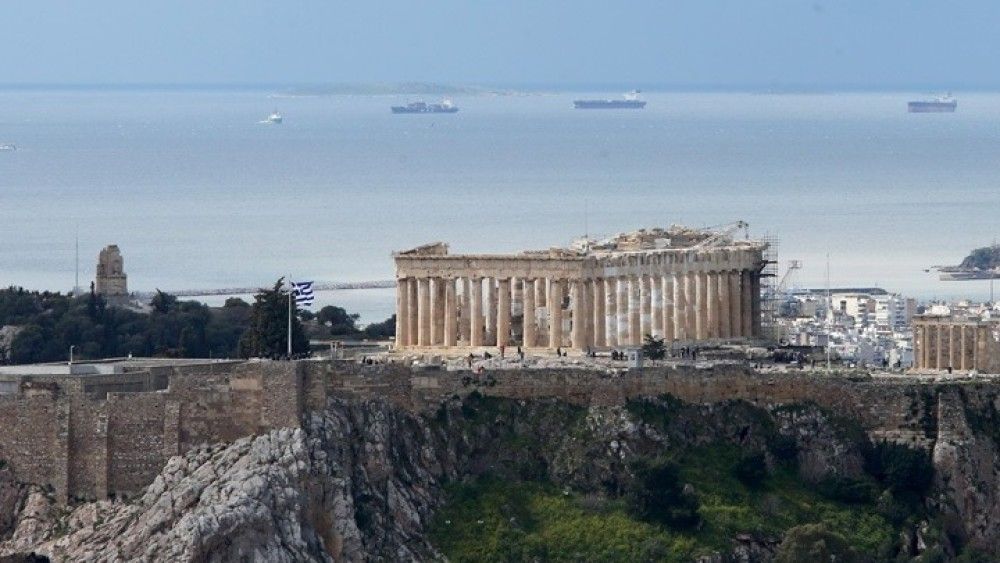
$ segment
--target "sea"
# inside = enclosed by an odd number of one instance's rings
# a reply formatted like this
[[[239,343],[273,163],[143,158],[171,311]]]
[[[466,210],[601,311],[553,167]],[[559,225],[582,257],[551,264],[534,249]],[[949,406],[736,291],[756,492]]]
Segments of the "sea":
[[[927,96],[918,92],[755,93],[751,92],[650,92],[645,110],[573,110],[573,99],[619,97],[619,92],[558,92],[456,96],[457,115],[393,115],[389,106],[419,100],[419,96],[363,95],[291,96],[276,88],[226,90],[65,88],[0,90],[0,143],[15,143],[17,151],[0,151],[0,285],[62,291],[90,284],[100,248],[115,243],[122,249],[130,289],[170,291],[267,286],[283,276],[324,282],[392,279],[392,252],[435,241],[448,242],[452,252],[505,253],[563,245],[580,236],[602,237],[638,228],[679,224],[706,228],[746,220],[752,236],[772,239],[781,276],[792,259],[803,265],[787,279],[790,287],[879,287],[922,299],[988,298],[989,282],[941,282],[929,267],[957,263],[973,248],[992,244],[1000,234],[1000,93],[959,92],[955,114],[907,114],[906,101]],[[321,292],[315,308],[334,303],[360,315],[363,323],[383,320],[394,312],[394,289]],[[282,125],[261,123],[273,109],[284,114]]]

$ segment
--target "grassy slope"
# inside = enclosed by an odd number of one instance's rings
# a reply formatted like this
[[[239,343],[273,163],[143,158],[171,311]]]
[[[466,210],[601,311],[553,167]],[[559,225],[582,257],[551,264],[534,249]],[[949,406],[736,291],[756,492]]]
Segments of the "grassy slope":
[[[780,468],[757,489],[749,489],[733,476],[732,467],[739,459],[740,451],[730,446],[718,445],[683,452],[675,458],[682,468],[683,481],[693,484],[699,497],[704,525],[695,532],[677,532],[635,520],[628,513],[623,502],[582,497],[543,483],[501,481],[487,478],[471,483],[450,485],[447,505],[439,511],[431,525],[431,540],[453,561],[511,561],[537,557],[555,561],[590,561],[635,560],[690,561],[692,556],[730,547],[731,539],[739,532],[777,538],[790,527],[804,523],[821,522],[847,538],[851,545],[870,553],[895,534],[894,528],[869,505],[847,505],[825,499],[808,485],[799,480],[791,468]]]

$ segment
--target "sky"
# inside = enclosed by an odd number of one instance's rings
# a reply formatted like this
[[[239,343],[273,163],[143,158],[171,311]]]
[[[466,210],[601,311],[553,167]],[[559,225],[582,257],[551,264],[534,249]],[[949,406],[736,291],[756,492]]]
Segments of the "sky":
[[[1000,57],[1000,2],[985,0],[951,2],[916,0],[696,0],[681,2],[665,0],[496,0],[381,0],[344,2],[333,0],[142,0],[44,1],[10,0],[0,3],[0,84],[305,84],[419,81],[492,85],[639,85],[690,88],[742,87],[759,88],[881,88],[976,89],[1000,88],[1000,73],[993,72]]]

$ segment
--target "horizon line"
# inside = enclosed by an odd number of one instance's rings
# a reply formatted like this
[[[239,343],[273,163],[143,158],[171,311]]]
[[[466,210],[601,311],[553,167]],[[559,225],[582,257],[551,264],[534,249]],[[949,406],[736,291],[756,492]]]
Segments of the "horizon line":
[[[635,89],[657,92],[669,91],[680,92],[720,92],[791,93],[939,91],[990,92],[1000,91],[1000,82],[993,84],[956,84],[946,85],[923,83],[905,83],[874,85],[851,83],[734,83],[606,82],[485,82],[469,81],[411,80],[389,81],[378,81],[276,82],[269,81],[253,82],[0,82],[0,91],[91,90],[130,90],[221,91],[226,90],[265,91],[336,87],[360,89],[373,86],[402,86],[413,85],[461,88],[480,88],[487,92],[491,89],[529,92],[576,91],[624,91]]]

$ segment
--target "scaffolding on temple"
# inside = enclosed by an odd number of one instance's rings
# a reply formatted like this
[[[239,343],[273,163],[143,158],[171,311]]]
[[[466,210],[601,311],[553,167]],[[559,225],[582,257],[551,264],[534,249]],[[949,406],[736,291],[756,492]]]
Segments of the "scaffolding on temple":
[[[766,233],[760,238],[766,245],[763,254],[763,267],[760,273],[760,290],[761,316],[760,320],[761,326],[760,337],[764,340],[776,342],[781,338],[780,327],[776,318],[780,297],[776,288],[778,271],[778,248],[781,240],[776,236]]]

